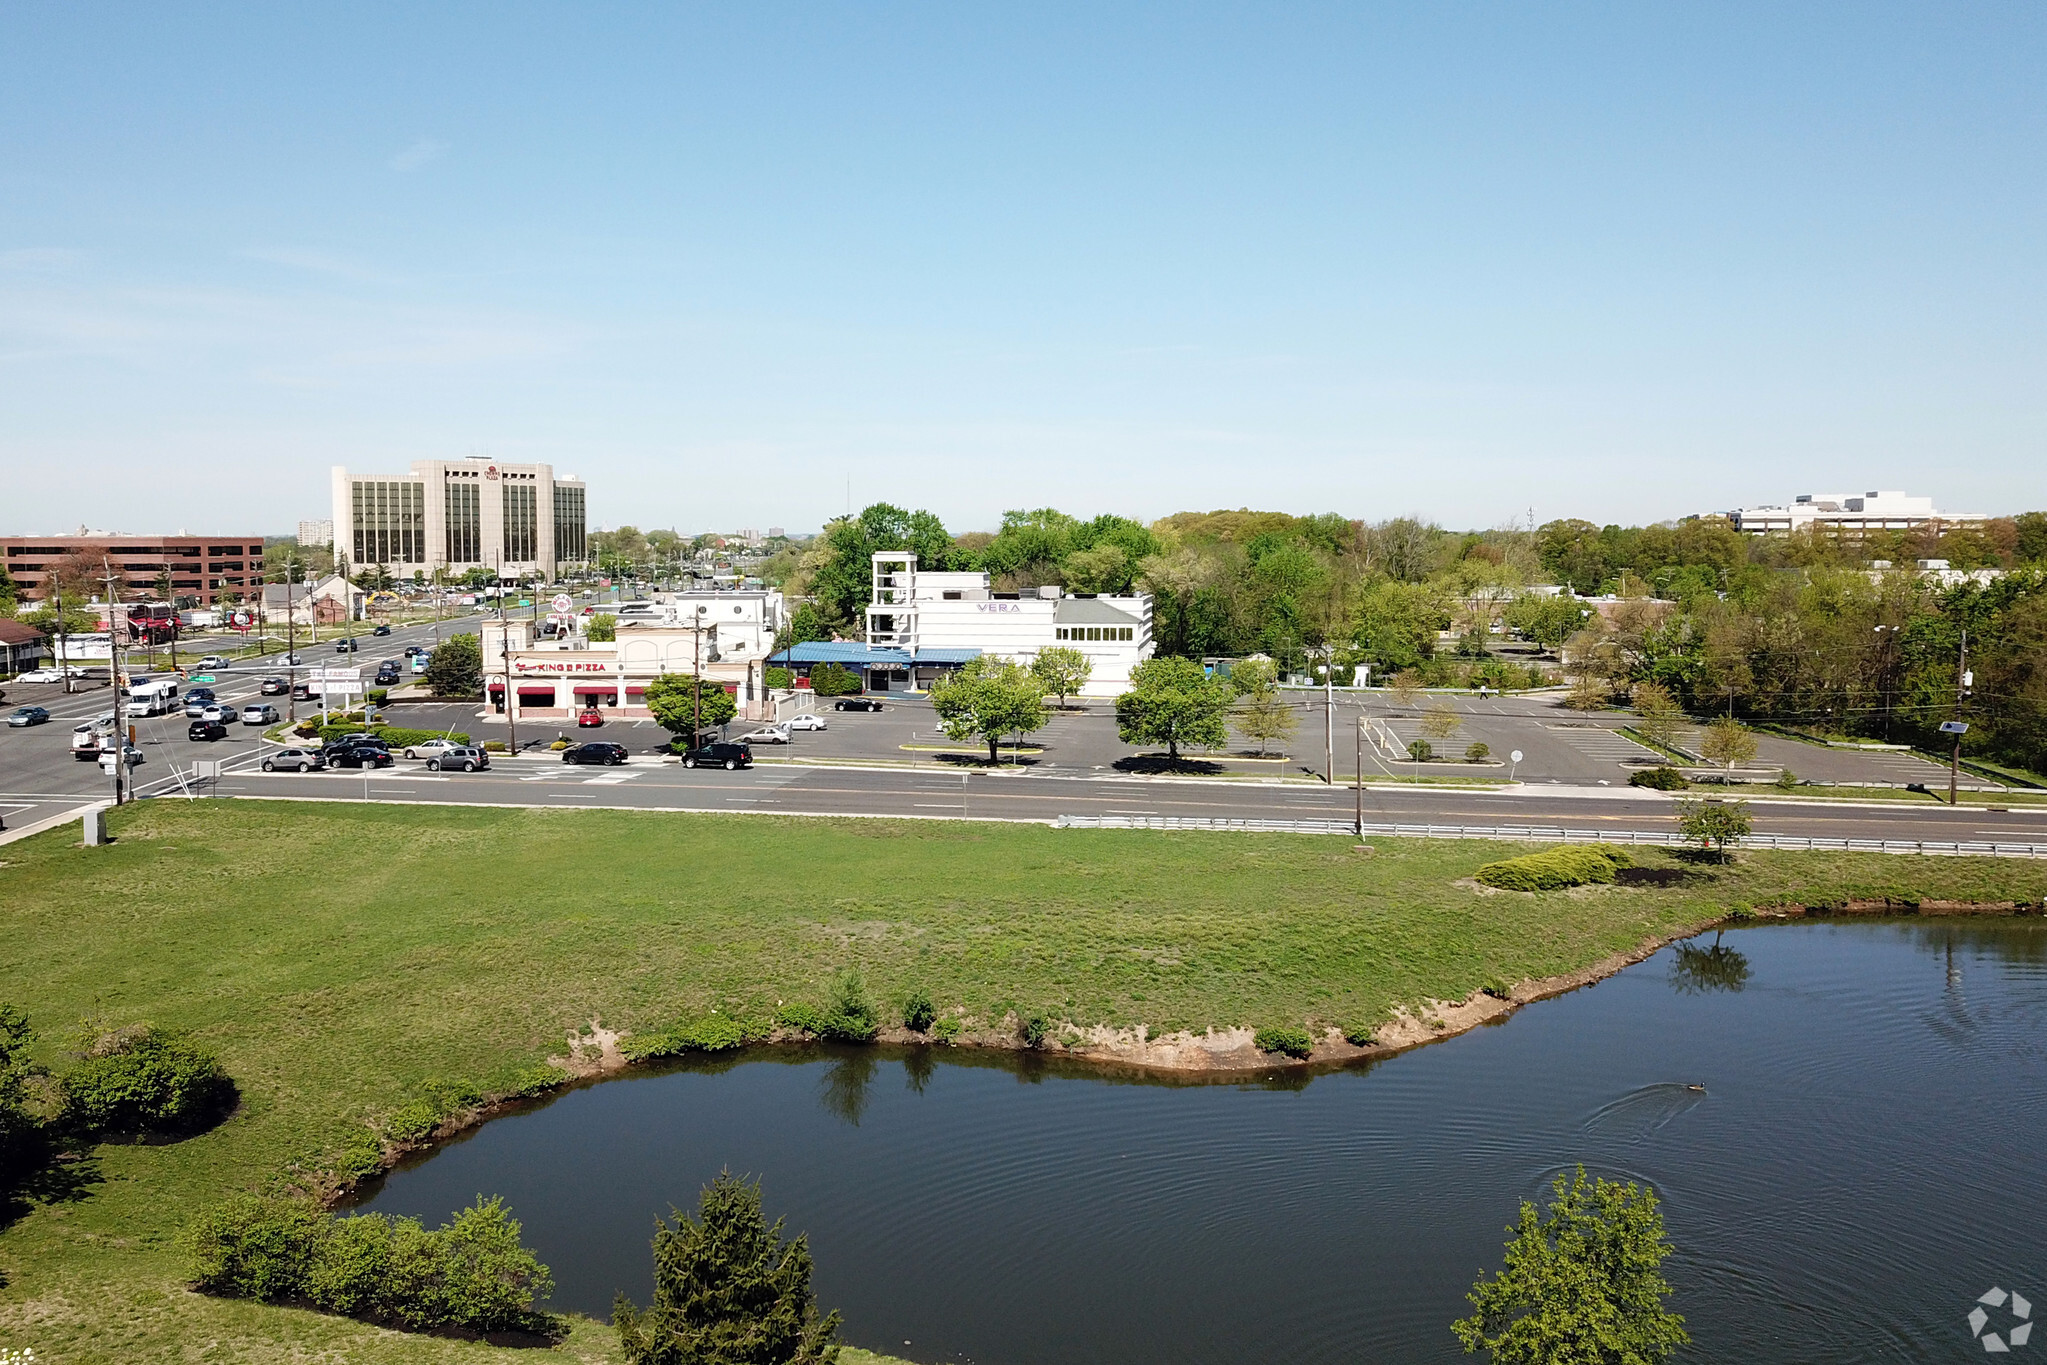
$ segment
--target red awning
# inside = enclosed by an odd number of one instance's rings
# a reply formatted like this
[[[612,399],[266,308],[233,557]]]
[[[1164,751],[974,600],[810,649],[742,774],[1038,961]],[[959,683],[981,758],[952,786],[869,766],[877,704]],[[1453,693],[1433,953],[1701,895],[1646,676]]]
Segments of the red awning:
[[[614,694],[617,690],[615,685],[579,685],[574,686],[574,692],[578,695],[607,695]]]

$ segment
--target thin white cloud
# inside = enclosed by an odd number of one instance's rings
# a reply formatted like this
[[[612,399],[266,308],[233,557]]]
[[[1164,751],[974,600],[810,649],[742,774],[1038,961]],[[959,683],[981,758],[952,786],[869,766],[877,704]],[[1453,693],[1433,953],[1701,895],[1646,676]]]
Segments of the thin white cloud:
[[[450,144],[430,138],[421,137],[409,146],[391,157],[388,163],[392,170],[402,172],[411,172],[445,155],[450,149]]]
[[[398,283],[400,276],[368,266],[350,259],[314,250],[280,247],[250,249],[241,253],[245,258],[292,269],[364,283]]]

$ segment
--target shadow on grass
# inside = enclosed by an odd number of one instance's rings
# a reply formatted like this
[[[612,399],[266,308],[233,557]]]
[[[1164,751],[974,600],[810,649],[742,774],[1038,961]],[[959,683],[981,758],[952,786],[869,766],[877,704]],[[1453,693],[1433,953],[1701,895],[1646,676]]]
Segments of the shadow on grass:
[[[41,1152],[22,1153],[16,1169],[0,1173],[0,1233],[24,1218],[38,1206],[83,1203],[105,1179],[96,1158],[90,1154],[46,1146]]]
[[[1006,753],[997,763],[991,765],[985,757],[961,753],[939,753],[932,756],[934,762],[942,765],[969,770],[991,770],[995,768],[1036,767],[1041,760],[1037,757],[1026,755],[1012,757]]]
[[[1617,870],[1615,880],[1618,885],[1663,888],[1701,884],[1714,879],[1696,868],[1629,867]]]

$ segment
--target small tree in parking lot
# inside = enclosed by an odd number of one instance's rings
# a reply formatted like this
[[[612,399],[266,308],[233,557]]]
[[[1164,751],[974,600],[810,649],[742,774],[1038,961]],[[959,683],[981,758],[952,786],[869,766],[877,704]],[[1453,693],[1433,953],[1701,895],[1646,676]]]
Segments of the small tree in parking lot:
[[[838,663],[827,662],[811,669],[810,679],[814,695],[830,697],[854,694],[863,690],[858,675]]]
[[[997,763],[1002,735],[1031,733],[1046,723],[1043,683],[1024,666],[983,654],[931,686],[931,704],[949,737],[962,740],[978,739],[988,745],[990,765]]]
[[[481,692],[483,683],[480,641],[478,635],[466,633],[452,636],[444,640],[433,651],[424,677],[428,687],[436,697],[473,697]]]
[[[695,745],[698,731],[723,725],[734,719],[737,707],[733,697],[721,684],[689,674],[664,673],[647,685],[646,703],[657,722],[672,733]]]
[[[1041,649],[1031,664],[1031,671],[1042,685],[1045,692],[1057,695],[1063,711],[1068,696],[1079,691],[1092,675],[1092,663],[1082,651],[1064,646],[1053,646]]]

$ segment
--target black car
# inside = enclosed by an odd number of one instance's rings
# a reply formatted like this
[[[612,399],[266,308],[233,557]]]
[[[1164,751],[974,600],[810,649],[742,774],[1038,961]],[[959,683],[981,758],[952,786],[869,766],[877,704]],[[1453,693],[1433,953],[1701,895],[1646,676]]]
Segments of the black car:
[[[392,628],[388,625],[381,624],[373,628],[372,635],[378,637],[389,636],[392,632]]]
[[[400,672],[396,664],[388,661],[379,666],[375,679],[376,685],[384,686],[398,682],[400,678]]]
[[[752,766],[753,760],[749,746],[735,743],[711,743],[685,751],[682,764],[687,768],[710,766],[734,770]]]
[[[195,701],[206,703],[211,703],[217,700],[215,692],[210,687],[200,686],[192,688],[185,692],[184,697],[188,704]]]
[[[263,679],[259,685],[259,695],[272,696],[284,695],[289,690],[287,682],[283,679],[274,677]]]
[[[572,746],[561,752],[564,763],[583,764],[620,765],[627,761],[628,752],[624,745],[608,742],[590,742]]]
[[[842,711],[880,712],[884,710],[884,704],[880,701],[868,698],[843,698],[834,702],[834,710]]]
[[[406,647],[403,654],[408,658],[427,652],[424,646],[414,645]]]
[[[320,754],[330,768],[377,768],[394,766],[395,760],[388,750],[369,744],[331,745]]]
[[[202,720],[193,721],[188,727],[188,739],[196,741],[215,741],[225,738],[229,732],[226,725],[218,721]]]

